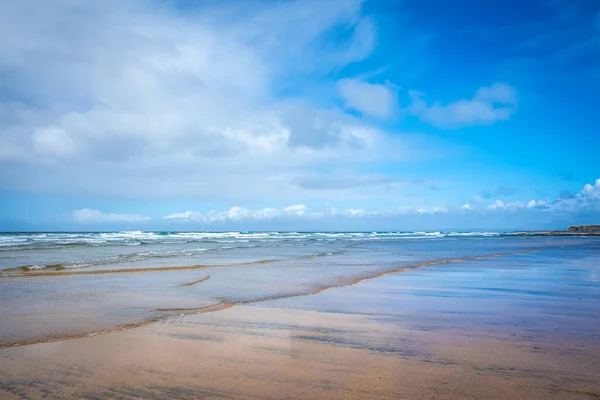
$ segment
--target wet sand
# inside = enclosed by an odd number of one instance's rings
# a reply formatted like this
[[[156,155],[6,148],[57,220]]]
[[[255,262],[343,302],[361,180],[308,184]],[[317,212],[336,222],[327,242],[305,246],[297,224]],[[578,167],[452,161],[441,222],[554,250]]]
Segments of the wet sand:
[[[108,335],[22,347],[2,351],[0,362],[2,373],[1,398],[159,399],[234,398],[321,398],[344,399],[390,398],[431,399],[543,399],[554,398],[575,399],[598,398],[600,394],[598,375],[600,359],[580,348],[556,348],[527,341],[464,335],[461,331],[431,332],[401,327],[370,317],[242,306],[218,313],[182,318],[135,330]]]
[[[228,285],[227,290],[219,296],[214,294],[203,298],[200,292],[182,302],[180,297],[169,297],[157,291],[160,306],[151,307],[138,297],[126,294],[119,299],[112,292],[110,298],[96,299],[90,303],[99,310],[90,318],[85,316],[92,313],[77,308],[85,300],[94,299],[94,291],[89,287],[83,290],[76,284],[70,284],[79,293],[77,301],[65,302],[62,298],[66,287],[60,285],[61,281],[56,279],[62,275],[66,278],[83,275],[113,275],[126,272],[139,282],[142,276],[151,272],[163,275],[154,281],[164,286],[165,279],[172,279],[178,276],[166,273],[190,271],[199,266],[189,266],[162,268],[144,268],[121,270],[46,272],[0,275],[0,278],[12,278],[23,284],[32,279],[42,285],[55,284],[51,289],[55,292],[45,300],[58,301],[59,308],[51,308],[39,295],[43,290],[33,292],[40,304],[37,308],[26,304],[13,304],[0,312],[5,324],[0,327],[0,349],[47,342],[85,337],[91,334],[106,334],[143,326],[181,314],[194,314],[218,311],[238,305],[252,304],[318,294],[327,290],[351,286],[380,277],[433,266],[468,262],[555,250],[560,247],[547,247],[456,258],[448,258],[402,266],[391,266],[378,270],[367,270],[352,274],[349,270],[339,270],[337,278],[331,271],[321,280],[317,274],[305,274],[310,281],[303,285],[295,279],[286,279],[285,274],[291,270],[280,271],[281,278],[269,283],[257,281],[252,286],[255,295],[240,296],[235,286]],[[211,278],[209,274],[199,279],[177,284],[179,288],[194,286]],[[119,285],[121,291],[135,289],[135,283],[131,280]],[[107,318],[104,312],[115,308],[121,318]],[[145,313],[137,313],[137,319],[123,318],[136,309]],[[235,266],[212,267],[211,271],[231,269]],[[241,278],[238,274],[236,284],[240,286]],[[270,270],[271,277],[277,276],[274,270]],[[102,285],[91,285],[96,289]],[[119,319],[124,322],[115,323]],[[41,313],[40,306],[44,309]]]
[[[240,304],[218,311],[163,320],[147,326],[109,334],[0,350],[0,398],[157,399],[316,399],[372,399],[376,398],[435,399],[600,399],[600,352],[597,259],[558,268],[543,258],[533,262],[523,255],[461,264],[436,265],[381,277],[349,287],[336,288],[317,294],[251,304]]]

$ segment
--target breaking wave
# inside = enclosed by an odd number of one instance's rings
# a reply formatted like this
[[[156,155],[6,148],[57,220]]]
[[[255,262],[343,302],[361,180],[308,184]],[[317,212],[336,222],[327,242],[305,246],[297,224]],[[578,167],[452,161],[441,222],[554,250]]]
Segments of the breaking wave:
[[[480,237],[500,236],[498,232],[351,232],[238,232],[159,232],[127,231],[125,232],[102,232],[62,233],[0,233],[0,251],[20,251],[32,249],[56,249],[68,246],[133,246],[159,244],[198,243],[206,242],[221,243],[238,243],[288,241],[334,241],[358,239],[363,240],[393,240],[453,237]]]

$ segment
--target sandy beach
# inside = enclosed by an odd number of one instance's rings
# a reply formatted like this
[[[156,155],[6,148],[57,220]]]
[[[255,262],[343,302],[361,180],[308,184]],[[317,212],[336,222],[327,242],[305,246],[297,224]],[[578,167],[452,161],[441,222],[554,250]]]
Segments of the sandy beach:
[[[560,268],[527,259],[528,254],[434,266],[384,276],[347,287],[330,289],[317,294],[237,306],[207,313],[170,318],[147,326],[83,338],[9,348],[0,351],[0,397],[8,399],[68,398],[91,399],[281,399],[364,399],[387,398],[422,399],[592,399],[600,397],[600,342],[597,328],[600,317],[597,305],[597,268],[588,259]],[[551,291],[536,290],[553,280]],[[564,298],[564,288],[571,290],[571,295]],[[579,276],[585,265],[588,275]],[[581,289],[586,284],[592,291]]]
[[[600,116],[597,97],[600,90],[600,0],[462,1],[418,0],[0,0],[0,400],[319,400],[600,400]]]
[[[599,388],[597,377],[600,358],[578,348],[579,354],[572,354],[573,349],[536,346],[534,342],[494,337],[465,336],[462,332],[426,332],[383,322],[370,317],[242,306],[215,314],[175,320],[153,326],[115,334],[6,350],[2,351],[2,398],[81,398],[85,399],[238,398],[331,398],[340,399],[387,398],[440,399],[473,398],[499,399],[596,398]]]

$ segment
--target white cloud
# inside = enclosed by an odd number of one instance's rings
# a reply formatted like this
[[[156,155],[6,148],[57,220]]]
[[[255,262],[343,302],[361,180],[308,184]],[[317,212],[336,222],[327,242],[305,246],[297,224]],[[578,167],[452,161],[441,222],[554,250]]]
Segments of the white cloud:
[[[347,210],[350,215],[355,216],[362,216],[367,214],[368,213],[364,210],[358,209],[351,209],[351,208]]]
[[[532,211],[543,211],[566,214],[572,214],[582,212],[600,212],[600,179],[598,179],[592,184],[585,184],[581,191],[567,198],[561,198],[550,200],[531,200],[525,203],[518,201],[511,203],[505,203],[501,200],[497,200],[486,207],[489,210],[507,210],[528,209]]]
[[[295,205],[284,208],[284,212],[288,214],[294,214],[300,216],[301,216],[306,213],[307,208],[306,206],[302,204],[297,204],[299,205]]]
[[[325,219],[333,217],[346,217],[350,218],[359,217],[383,218],[392,217],[445,214],[449,215],[458,214],[491,212],[496,213],[506,211],[515,212],[519,210],[534,212],[576,213],[589,211],[600,212],[600,178],[593,184],[586,184],[579,193],[568,199],[544,200],[531,200],[527,202],[516,201],[511,203],[506,203],[499,199],[486,206],[480,203],[471,204],[467,203],[456,207],[450,207],[443,205],[427,207],[411,207],[403,206],[374,209],[367,209],[351,207],[341,209],[333,207],[318,209],[314,209],[302,204],[296,204],[281,208],[265,208],[254,210],[238,206],[234,206],[224,211],[210,211],[205,213],[190,211],[166,215],[161,219],[172,221],[206,223],[249,220],[256,221],[284,218],[305,219]],[[142,222],[150,220],[150,218],[134,214],[103,213],[97,210],[85,209],[73,210],[72,217],[78,222]]]
[[[409,213],[413,211],[416,211],[416,213],[421,214],[434,214],[445,213],[450,212],[448,208],[444,206],[435,206],[435,207],[427,209],[423,208],[419,208],[415,210],[411,209],[410,208],[406,210]]]
[[[446,105],[439,102],[429,105],[424,99],[424,94],[417,91],[409,91],[412,102],[407,109],[407,113],[419,117],[422,121],[442,129],[456,129],[462,127],[478,125],[491,125],[497,121],[508,120],[516,110],[516,90],[507,84],[496,83],[489,87],[481,87],[471,99],[461,99]]]
[[[276,217],[280,215],[280,211],[274,208],[265,208],[257,211],[253,214],[254,218],[259,219],[271,219]]]
[[[592,184],[586,184],[579,193],[576,193],[572,198],[560,199],[549,204],[546,208],[551,211],[563,213],[571,213],[583,211],[591,211],[600,213],[600,179],[598,179]]]
[[[80,209],[73,211],[72,216],[76,222],[83,223],[137,223],[150,220],[150,218],[134,214],[105,213],[103,213],[97,210],[85,209]]]
[[[69,134],[65,130],[54,127],[48,127],[35,130],[33,137],[34,148],[40,155],[47,156],[64,157],[72,154],[75,148],[74,144]]]
[[[325,224],[332,219],[374,219],[383,220],[391,218],[397,218],[410,217],[412,222],[416,217],[439,216],[474,215],[487,213],[497,215],[504,213],[537,213],[551,212],[561,214],[573,214],[594,212],[600,214],[600,178],[593,184],[586,184],[581,191],[569,199],[545,200],[531,200],[527,202],[518,201],[506,203],[499,199],[488,205],[478,203],[452,207],[442,205],[427,207],[411,207],[403,206],[374,209],[367,209],[351,207],[341,209],[333,207],[328,208],[314,209],[302,204],[297,204],[279,208],[264,208],[256,210],[236,206],[224,211],[195,212],[191,211],[170,214],[161,218],[165,221],[205,224],[248,221],[262,221],[282,219],[298,221],[305,220],[321,221]],[[73,212],[73,218],[79,222],[143,222],[151,219],[140,215],[126,214],[102,213],[96,210],[82,209]]]
[[[503,210],[514,211],[518,209],[525,208],[529,203],[525,204],[520,201],[518,201],[510,203],[504,203],[504,202],[500,200],[496,200],[495,202],[487,206],[487,209],[492,210]]]
[[[391,117],[394,113],[397,106],[397,101],[396,88],[391,84],[373,84],[355,79],[343,79],[338,82],[338,86],[340,94],[344,101],[347,108],[353,109],[367,115],[383,119]]]
[[[203,213],[187,211],[182,213],[171,214],[163,217],[163,219],[185,222],[195,222],[208,223],[247,220],[259,220],[281,218],[299,218],[306,219],[340,217],[384,217],[408,215],[451,213],[450,209],[444,206],[438,206],[430,208],[399,207],[379,210],[366,210],[355,208],[349,208],[343,209],[331,208],[313,211],[303,204],[299,204],[281,208],[283,209],[268,208],[252,211],[245,208],[234,206],[230,210],[221,212],[213,211]]]
[[[15,96],[0,98],[0,166],[11,179],[0,180],[0,189],[94,195],[106,193],[133,198],[193,196],[216,200],[256,197],[300,199],[307,191],[290,181],[270,179],[275,175],[291,177],[314,172],[333,164],[351,167],[383,159],[401,160],[412,156],[413,147],[402,138],[395,138],[330,103],[322,104],[321,87],[330,95],[338,90],[331,73],[368,56],[375,45],[375,23],[362,14],[362,0],[321,2],[237,3],[235,8],[218,2],[198,3],[184,13],[171,2],[161,5],[143,0],[99,2],[25,0],[0,4],[0,68],[12,78],[3,82],[5,92]],[[279,96],[305,87],[305,82],[317,82],[320,91],[304,93],[302,98]],[[344,39],[330,37],[335,29],[344,30]]]
[[[250,215],[248,210],[244,208],[235,206],[228,211],[227,216],[230,219],[236,220],[237,219],[241,219]]]
[[[497,200],[492,204],[487,207],[492,210],[501,209],[505,208],[506,205],[500,200]]]
[[[539,209],[548,207],[548,203],[546,201],[542,200],[532,200],[528,202],[526,206],[528,208],[539,208]]]
[[[338,209],[334,207],[332,207],[328,209],[326,214],[332,217],[341,216],[346,216],[351,217],[358,216],[375,215],[376,213],[371,212],[360,209],[346,208],[348,209]]]
[[[189,211],[185,211],[187,212],[180,213],[176,213],[168,215],[163,217],[163,219],[182,220],[197,221],[202,220],[202,214],[195,212]]]
[[[254,211],[238,206],[234,206],[228,210],[219,212],[213,210],[207,213],[203,213],[188,211],[181,213],[175,213],[163,217],[163,219],[181,221],[187,221],[207,223],[231,221],[238,221],[246,219],[253,220],[263,220],[277,218],[287,216],[294,216],[301,217],[307,215],[308,208],[302,204],[297,204],[280,209],[270,208],[265,208]]]
[[[600,179],[597,179],[593,185],[591,184],[586,184],[582,190],[581,195],[587,197],[588,199],[599,200],[600,200]]]
[[[238,206],[234,206],[227,210],[202,212],[188,211],[170,214],[161,218],[162,223],[177,222],[191,226],[208,225],[217,223],[238,224],[252,224],[238,226],[251,226],[257,229],[265,224],[275,224],[279,221],[313,227],[317,226],[322,229],[340,221],[358,225],[338,225],[356,227],[366,223],[383,224],[390,227],[409,221],[418,225],[419,220],[433,222],[438,221],[460,221],[463,217],[472,222],[480,220],[485,214],[493,220],[494,216],[503,219],[509,215],[526,220],[538,214],[538,221],[548,221],[550,215],[567,221],[578,216],[583,216],[588,220],[589,216],[600,216],[600,178],[592,184],[586,184],[579,193],[568,199],[518,201],[507,203],[497,199],[492,204],[474,203],[467,203],[460,206],[451,206],[441,205],[424,207],[394,206],[369,209],[354,207],[341,208],[329,207],[310,207],[304,204],[296,204],[279,208],[264,208],[254,210]],[[147,217],[135,214],[105,213],[90,209],[80,209],[72,212],[72,219],[79,223],[139,223],[160,224],[158,220],[152,221]]]

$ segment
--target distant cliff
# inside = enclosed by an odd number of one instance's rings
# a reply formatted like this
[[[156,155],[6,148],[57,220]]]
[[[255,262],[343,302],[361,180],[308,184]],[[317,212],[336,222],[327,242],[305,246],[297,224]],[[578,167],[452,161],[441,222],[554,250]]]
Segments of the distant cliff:
[[[600,225],[584,225],[580,226],[572,226],[567,229],[567,232],[576,233],[596,233],[600,234]]]
[[[592,225],[571,226],[567,230],[557,231],[534,231],[514,232],[503,234],[509,236],[600,236],[600,225]]]

